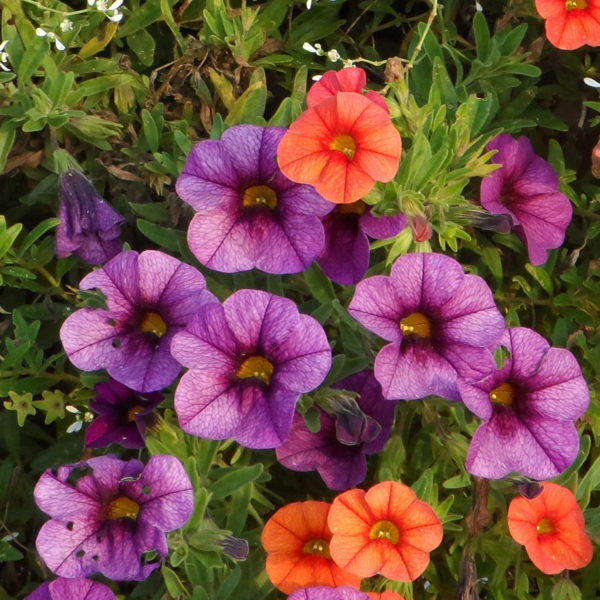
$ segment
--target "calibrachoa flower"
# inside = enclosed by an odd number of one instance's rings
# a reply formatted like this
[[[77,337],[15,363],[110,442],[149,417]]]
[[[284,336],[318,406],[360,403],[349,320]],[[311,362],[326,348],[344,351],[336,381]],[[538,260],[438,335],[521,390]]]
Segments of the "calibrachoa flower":
[[[178,195],[197,211],[188,230],[189,247],[201,263],[212,269],[227,272],[245,271],[255,267],[269,273],[281,274],[303,271],[322,251],[324,244],[323,226],[319,220],[333,208],[310,186],[296,184],[283,175],[277,166],[276,157],[277,147],[286,130],[280,127],[261,127],[250,125],[237,125],[225,131],[221,139],[200,142],[192,150],[176,185]]]
[[[145,448],[144,435],[145,429],[153,423],[152,413],[162,400],[162,395],[156,392],[147,394],[143,397],[131,389],[110,378],[110,380],[95,385],[96,398],[89,402],[89,408],[98,414],[86,430],[85,446],[95,448],[103,447],[115,443],[127,448]]]
[[[576,457],[579,446],[579,436],[573,421],[584,413],[589,403],[589,391],[576,359],[568,350],[550,347],[547,341],[533,330],[519,327],[508,329],[500,341],[511,353],[502,368],[478,382],[458,381],[461,398],[467,407],[485,421],[475,433],[466,460],[467,469],[476,476],[488,478],[500,478],[513,471],[535,479],[544,479],[556,476],[567,468]]]
[[[432,508],[426,503],[418,499],[409,487],[397,482],[387,481],[375,485],[366,492],[359,489],[348,490],[334,498],[328,517],[328,524],[333,535],[330,544],[330,553],[336,564],[357,576],[366,577],[378,574],[396,581],[412,581],[423,573],[429,562],[429,552],[438,546],[442,539],[442,525]]]
[[[392,124],[388,110],[359,93],[341,91],[332,96],[326,97],[312,106],[293,122],[278,146],[278,162],[283,173],[294,181],[312,184],[323,197],[335,203],[351,203],[361,198],[371,190],[376,181],[386,182],[391,180],[397,172],[402,149],[400,134]]]
[[[372,592],[368,592],[367,595],[373,600],[405,600],[403,596],[391,590],[387,590],[380,593]]]
[[[331,558],[329,547],[331,532],[327,525],[327,517],[330,507],[329,503],[313,500],[288,504],[275,512],[265,525],[261,537],[261,542],[267,554],[266,565],[267,574],[273,585],[285,593],[290,593],[301,588],[312,586],[348,586],[359,588],[361,578],[340,568]],[[311,591],[308,598],[320,598]]]
[[[369,600],[369,594],[366,593],[352,587],[346,586],[331,587],[327,586],[316,586],[307,588],[300,589],[288,596],[288,600]]]
[[[60,222],[56,230],[56,254],[60,259],[75,253],[88,263],[98,265],[103,264],[121,251],[120,229],[124,219],[99,196],[90,182],[84,175],[73,169],[60,175],[59,182],[59,205],[58,216]]]
[[[238,290],[221,304],[205,306],[186,329],[174,337],[171,348],[174,357],[190,369],[182,378],[175,393],[175,407],[181,427],[190,434],[211,439],[235,438],[240,444],[252,448],[272,448],[281,444],[290,430],[296,403],[301,393],[309,392],[320,384],[331,366],[331,351],[325,333],[319,323],[311,317],[300,314],[293,301],[258,290]]]
[[[492,354],[488,348],[497,342],[504,329],[504,319],[496,307],[490,289],[484,280],[474,275],[465,275],[460,264],[446,255],[432,254],[410,254],[400,257],[393,265],[390,276],[375,276],[360,282],[348,309],[351,315],[366,327],[390,342],[377,355],[374,368],[375,376],[382,386],[384,398],[393,399],[417,399],[433,394],[455,400],[460,398],[456,382],[459,373],[465,376],[480,378],[496,369]]]
[[[139,254],[133,251],[122,252],[99,269],[87,275],[80,283],[80,288],[86,290],[97,288],[106,296],[106,309],[81,308],[66,319],[60,330],[60,336],[66,353],[73,364],[85,372],[104,368],[115,380],[139,392],[156,391],[168,385],[177,377],[181,367],[170,351],[170,344],[174,334],[184,328],[203,305],[216,301],[215,297],[207,291],[204,276],[194,268],[161,252],[148,250]]]
[[[532,500],[521,497],[512,500],[508,510],[508,525],[511,536],[519,543],[524,545],[530,560],[545,574],[556,574],[565,569],[579,569],[590,563],[593,555],[593,548],[590,540],[586,534],[583,514],[572,492],[566,488],[552,483],[544,482],[542,493]]]
[[[378,239],[384,239],[392,237],[399,233],[406,225],[406,218],[401,214],[377,217],[373,215],[370,207],[360,200],[352,203],[339,205],[323,219],[325,234],[325,248],[317,261],[327,276],[338,284],[353,285],[359,282],[364,276],[369,266],[369,260],[370,252],[368,236]]]
[[[98,457],[74,464],[60,467],[55,474],[49,469],[43,473],[34,490],[34,497],[39,507],[52,518],[41,527],[36,543],[38,552],[50,570],[63,577],[85,577],[98,572],[113,580],[143,580],[157,567],[168,552],[165,533],[181,527],[189,518],[193,510],[194,494],[191,483],[180,462],[171,455],[153,455],[145,466],[138,460],[122,461],[113,456]],[[156,551],[158,559],[150,560],[144,554]],[[70,482],[79,475],[75,483]]]
[[[572,50],[585,45],[600,46],[600,0],[535,0],[536,9],[542,17],[546,19],[545,27],[548,40],[555,46],[561,49]]]
[[[503,166],[483,178],[480,191],[480,199],[482,206],[492,213],[510,215],[513,221],[513,229],[526,245],[531,263],[535,265],[540,265],[547,261],[547,250],[559,247],[563,242],[566,229],[571,219],[572,209],[570,201],[559,189],[559,180],[557,174],[549,163],[534,153],[530,141],[524,137],[516,139],[507,134],[500,134],[486,145],[487,150],[499,150],[491,161]]]
[[[361,410],[360,414],[347,413],[341,405],[337,415],[320,410],[320,430],[313,434],[307,427],[301,415],[295,414],[289,437],[276,450],[277,458],[284,466],[297,471],[317,470],[330,489],[341,490],[347,489],[363,481],[366,475],[367,467],[365,455],[377,453],[382,450],[389,436],[394,416],[395,403],[383,399],[380,386],[375,379],[371,371],[363,371],[339,382],[335,387],[360,393],[356,401]]]
[[[51,582],[44,583],[31,594],[26,597],[25,600],[116,600],[116,597],[110,588],[103,584],[85,579],[77,579],[59,578]]]

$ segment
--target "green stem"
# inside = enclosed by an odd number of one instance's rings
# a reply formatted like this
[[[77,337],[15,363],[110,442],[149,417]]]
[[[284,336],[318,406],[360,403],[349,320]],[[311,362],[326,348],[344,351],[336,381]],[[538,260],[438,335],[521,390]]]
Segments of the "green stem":
[[[432,4],[432,8],[429,14],[427,22],[424,30],[415,48],[407,66],[407,69],[411,69],[413,67],[417,57],[421,50],[424,43],[424,40],[431,28],[432,24],[434,20],[437,15],[438,4],[438,0],[431,0]]]
[[[64,373],[42,373],[33,369],[21,368],[17,370],[0,370],[0,378],[5,378],[15,376],[30,375],[28,376],[43,377],[55,381],[65,381],[78,384],[81,384],[81,379],[77,376]]]
[[[41,10],[55,13],[67,16],[72,16],[76,15],[83,14],[90,12],[88,8],[80,10],[71,12],[52,8],[44,6],[37,2],[33,0],[21,0],[25,3],[36,7]]]

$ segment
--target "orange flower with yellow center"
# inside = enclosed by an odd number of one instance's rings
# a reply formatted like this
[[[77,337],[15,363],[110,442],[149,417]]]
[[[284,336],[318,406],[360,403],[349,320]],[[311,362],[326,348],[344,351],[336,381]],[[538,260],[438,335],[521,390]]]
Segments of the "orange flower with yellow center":
[[[289,594],[300,588],[315,586],[326,586],[335,587],[344,585],[359,588],[360,578],[342,569],[331,560],[330,549],[331,532],[327,525],[327,517],[331,504],[319,501],[306,501],[288,504],[274,513],[264,526],[261,541],[267,553],[266,568],[267,574],[272,583],[284,593]]]
[[[546,21],[545,25],[547,38],[556,47],[567,50],[571,50],[586,45],[596,46],[600,45],[600,0],[535,0],[535,5],[538,12]]]
[[[373,592],[368,592],[367,595],[373,600],[405,600],[403,596],[391,590],[387,590],[381,593]]]
[[[359,489],[351,489],[337,496],[330,509],[328,523],[333,535],[330,545],[331,556],[338,565],[360,577],[369,577],[378,573],[390,579],[398,581],[412,581],[423,573],[429,562],[429,552],[438,546],[442,539],[442,526],[439,518],[428,504],[419,500],[409,487],[397,482],[387,481],[375,485],[366,492]]]
[[[591,542],[585,532],[585,524],[582,512],[572,492],[566,488],[556,484],[545,482],[541,493],[533,499],[518,497],[511,501],[508,511],[508,521],[509,531],[514,540],[524,545],[530,560],[545,574],[556,574],[565,569],[577,569],[586,566],[592,560],[593,550]]]

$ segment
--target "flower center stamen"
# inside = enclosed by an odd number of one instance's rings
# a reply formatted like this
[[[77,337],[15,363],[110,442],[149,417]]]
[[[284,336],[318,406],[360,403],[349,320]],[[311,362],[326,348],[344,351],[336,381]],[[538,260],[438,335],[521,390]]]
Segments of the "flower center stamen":
[[[398,543],[400,536],[398,528],[393,522],[386,520],[382,520],[375,523],[371,528],[369,532],[369,538],[372,540],[384,539],[395,545]]]
[[[432,333],[432,328],[430,318],[419,312],[415,312],[400,320],[400,328],[404,336],[405,335],[415,335],[419,337],[427,339],[431,337]]]
[[[545,517],[540,520],[537,525],[536,528],[538,534],[545,534],[554,533],[555,529],[553,521],[549,518]]]
[[[159,314],[154,312],[148,312],[145,316],[140,325],[141,331],[151,333],[155,335],[160,338],[165,334],[167,330],[167,326],[165,322]]]
[[[144,410],[144,406],[136,405],[129,409],[129,410],[127,414],[127,421],[132,423],[135,419],[136,415]]]
[[[277,196],[274,190],[265,185],[258,185],[256,186],[251,186],[244,191],[243,200],[243,206],[245,207],[266,206],[271,209],[275,209],[277,205]]]
[[[235,375],[240,379],[256,378],[268,385],[272,376],[274,368],[271,362],[261,355],[248,356],[243,362]]]
[[[356,144],[354,140],[350,135],[344,134],[340,134],[333,139],[330,144],[329,147],[331,150],[338,151],[344,154],[348,160],[353,160],[356,150]]]
[[[503,384],[494,389],[489,393],[489,397],[492,402],[497,404],[510,405],[514,402],[515,396],[515,390],[513,386],[509,383],[503,383]]]
[[[112,520],[123,518],[128,518],[136,521],[139,511],[139,506],[136,502],[125,496],[119,496],[111,501],[107,506],[105,513],[107,519]]]
[[[325,540],[321,539],[313,539],[305,543],[302,549],[302,554],[311,554],[320,556],[330,561],[331,557],[329,550],[329,544]]]
[[[565,7],[567,11],[576,10],[582,10],[587,9],[588,5],[586,0],[566,0],[565,3]]]

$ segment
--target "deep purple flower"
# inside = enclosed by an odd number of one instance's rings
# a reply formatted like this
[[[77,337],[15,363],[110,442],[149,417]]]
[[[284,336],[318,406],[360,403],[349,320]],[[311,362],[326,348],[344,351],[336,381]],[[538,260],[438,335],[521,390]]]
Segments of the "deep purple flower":
[[[410,254],[402,256],[394,263],[390,276],[377,276],[366,279],[358,284],[348,310],[360,323],[389,342],[377,355],[374,368],[375,376],[382,386],[384,398],[393,399],[417,399],[433,394],[454,400],[459,399],[456,380],[459,373],[465,377],[480,378],[492,372],[496,366],[489,348],[495,344],[504,330],[504,319],[496,307],[490,289],[484,280],[474,275],[465,275],[460,264],[446,255],[432,254]]]
[[[402,213],[389,217],[377,217],[372,214],[371,208],[360,200],[352,203],[337,205],[334,210],[323,219],[323,223],[325,230],[325,247],[317,261],[327,276],[336,283],[347,285],[354,285],[363,278],[369,266],[370,250],[368,236],[377,239],[384,239],[392,237],[399,233],[406,225],[406,219]]]
[[[171,349],[177,360],[191,369],[182,377],[175,394],[175,407],[181,427],[190,434],[211,439],[235,438],[240,444],[252,448],[272,448],[280,445],[288,434],[299,395],[312,390],[320,384],[330,368],[331,352],[325,333],[319,323],[312,317],[300,314],[292,301],[257,290],[239,290],[222,303],[206,305],[186,330],[175,335]]]
[[[551,347],[543,337],[530,329],[519,327],[508,329],[500,342],[512,353],[501,369],[476,383],[459,380],[459,388],[464,404],[485,422],[475,432],[466,461],[467,469],[476,476],[495,479],[514,471],[531,478],[540,480],[555,477],[567,468],[576,457],[579,446],[579,436],[573,421],[584,413],[589,403],[589,391],[576,359],[568,350]]]
[[[50,469],[43,473],[34,490],[34,497],[39,507],[52,518],[41,527],[36,542],[38,552],[50,570],[63,577],[85,577],[98,572],[113,580],[143,580],[157,567],[168,552],[165,533],[181,527],[190,517],[194,503],[194,494],[191,483],[180,462],[171,455],[153,455],[145,466],[138,460],[122,461],[113,456],[96,457],[76,464],[59,467],[55,475]],[[143,554],[156,552],[155,558]]]
[[[178,195],[197,211],[188,230],[189,247],[201,263],[212,269],[227,272],[245,271],[255,267],[269,273],[281,274],[304,271],[322,250],[324,245],[324,234],[320,218],[332,210],[333,205],[322,198],[312,186],[294,183],[281,173],[275,159],[279,142],[287,130],[280,127],[260,127],[252,125],[238,125],[226,130],[220,140],[202,141],[193,148],[176,185]]]
[[[75,366],[85,371],[105,368],[115,380],[139,392],[147,392],[161,389],[173,382],[180,370],[180,365],[170,352],[170,344],[174,334],[185,326],[204,304],[216,302],[215,297],[207,291],[204,276],[194,268],[161,252],[148,250],[139,254],[133,251],[122,252],[99,269],[87,275],[80,283],[80,288],[85,290],[99,288],[106,297],[106,309],[81,308],[66,319],[59,333],[66,353]]]
[[[71,170],[61,174],[59,181],[59,204],[58,217],[60,221],[56,231],[56,254],[60,259],[74,253],[78,254],[87,263],[101,265],[121,251],[120,229],[124,219],[99,196],[88,179],[78,171]]]
[[[85,446],[92,448],[99,448],[115,443],[127,448],[145,448],[144,435],[145,429],[153,423],[153,410],[162,402],[162,395],[156,392],[145,394],[143,398],[138,393],[114,380],[110,379],[95,386],[96,398],[89,402],[89,408],[98,414],[86,430]]]
[[[389,437],[394,416],[395,402],[383,399],[380,386],[375,379],[371,371],[362,371],[339,382],[335,387],[359,393],[356,403],[360,409],[357,414],[338,406],[337,414],[330,414],[320,409],[320,431],[314,434],[308,429],[301,415],[295,414],[290,433],[286,440],[276,450],[277,458],[283,465],[293,470],[302,471],[317,470],[329,488],[336,490],[344,490],[355,486],[365,480],[367,468],[365,454],[373,454],[381,451]]]
[[[516,139],[507,134],[500,134],[486,145],[487,150],[498,150],[497,154],[492,158],[492,162],[503,165],[500,169],[492,172],[482,180],[480,194],[481,205],[492,213],[507,214],[512,217],[514,230],[527,247],[531,264],[540,265],[546,262],[548,249],[557,248],[562,244],[566,229],[571,219],[572,209],[570,201],[559,189],[559,180],[557,174],[549,163],[534,153],[530,141],[524,137]]]
[[[366,592],[361,591],[355,588],[347,586],[332,587],[324,586],[313,587],[298,589],[289,596],[287,600],[370,600]]]
[[[116,600],[115,595],[110,588],[103,584],[85,579],[77,579],[59,578],[51,582],[44,583],[40,586],[31,594],[26,597],[25,600]]]

